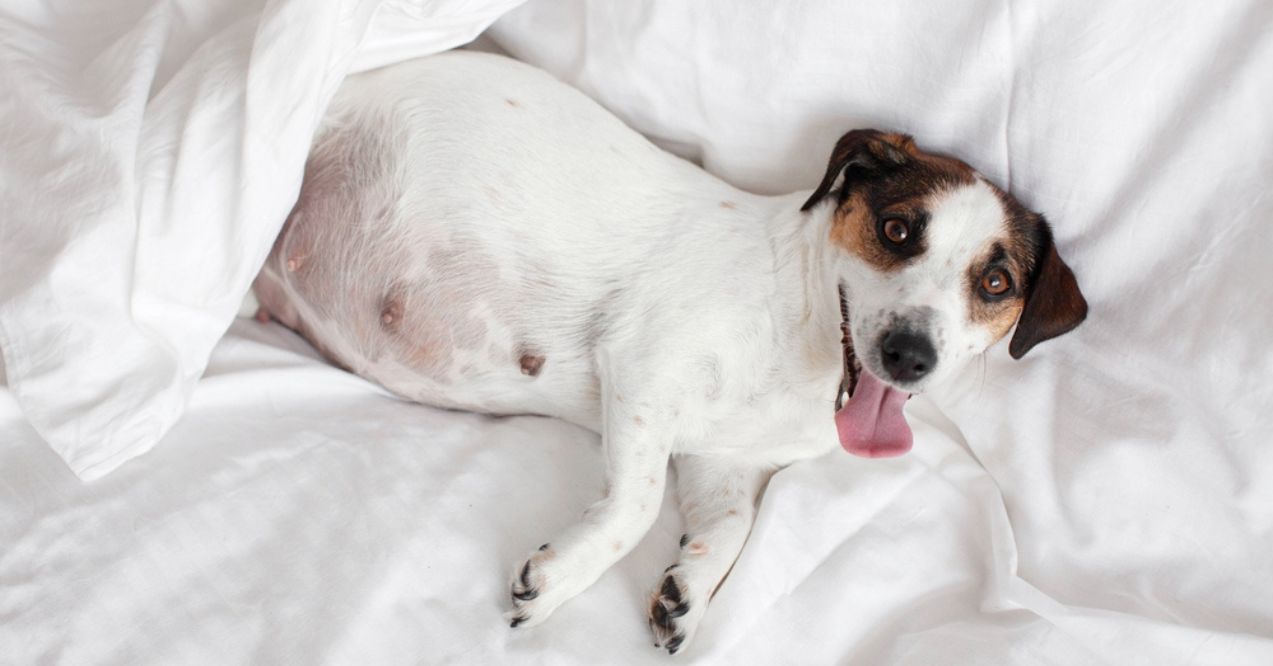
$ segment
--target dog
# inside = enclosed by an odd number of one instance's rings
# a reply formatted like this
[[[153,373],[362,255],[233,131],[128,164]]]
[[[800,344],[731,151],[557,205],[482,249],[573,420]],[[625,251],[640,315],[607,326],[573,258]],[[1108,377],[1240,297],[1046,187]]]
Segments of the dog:
[[[815,190],[768,198],[741,191],[647,141],[580,92],[525,64],[485,53],[451,52],[356,75],[342,84],[314,140],[297,202],[253,287],[264,313],[303,335],[331,361],[420,404],[494,414],[540,414],[564,419],[601,433],[606,491],[577,524],[534,549],[512,569],[510,626],[537,625],[628,553],[656,520],[670,460],[687,528],[678,559],[655,584],[647,612],[656,645],[674,654],[689,644],[713,594],[731,568],[751,529],[758,495],[775,469],[826,453],[837,445],[862,456],[899,456],[913,445],[902,407],[909,396],[948,376],[1015,328],[1008,350],[1014,358],[1080,324],[1088,309],[1071,270],[1058,255],[1048,223],[961,161],[923,151],[905,134],[851,130],[834,147],[823,178]]]

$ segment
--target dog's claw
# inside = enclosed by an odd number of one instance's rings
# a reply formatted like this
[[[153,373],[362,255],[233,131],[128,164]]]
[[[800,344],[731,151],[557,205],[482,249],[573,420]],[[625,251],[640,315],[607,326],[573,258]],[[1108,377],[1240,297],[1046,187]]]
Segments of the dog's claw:
[[[675,655],[683,643],[684,637],[678,634],[669,640],[666,645],[666,649],[670,655]]]
[[[517,628],[521,624],[526,621],[527,618],[523,616],[516,616],[511,620],[510,624],[510,628]]]

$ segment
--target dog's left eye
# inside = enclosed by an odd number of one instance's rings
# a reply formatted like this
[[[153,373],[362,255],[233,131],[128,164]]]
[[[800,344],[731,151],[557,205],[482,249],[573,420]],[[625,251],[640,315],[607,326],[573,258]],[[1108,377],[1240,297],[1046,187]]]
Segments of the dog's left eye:
[[[1008,292],[1011,288],[1011,280],[1007,273],[1001,269],[993,269],[985,274],[982,278],[981,283],[981,290],[987,295],[991,297],[996,297],[1001,296]]]

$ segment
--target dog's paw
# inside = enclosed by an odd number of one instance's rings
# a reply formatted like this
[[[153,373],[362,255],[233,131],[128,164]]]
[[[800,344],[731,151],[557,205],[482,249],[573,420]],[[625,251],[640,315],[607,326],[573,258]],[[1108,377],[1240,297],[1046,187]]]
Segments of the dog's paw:
[[[706,609],[707,600],[695,598],[683,575],[684,571],[680,565],[673,565],[667,569],[652,594],[648,614],[649,625],[654,635],[655,647],[665,648],[669,654],[675,654],[683,649],[689,644]]]
[[[586,585],[581,585],[569,575],[569,568],[563,569],[560,559],[550,544],[543,544],[529,558],[515,568],[510,585],[510,595],[513,607],[505,616],[512,628],[535,626],[544,621],[558,606],[578,593]]]

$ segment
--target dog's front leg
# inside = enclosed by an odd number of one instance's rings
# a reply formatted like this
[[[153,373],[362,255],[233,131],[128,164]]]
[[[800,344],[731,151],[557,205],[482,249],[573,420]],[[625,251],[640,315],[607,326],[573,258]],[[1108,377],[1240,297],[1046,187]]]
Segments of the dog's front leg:
[[[657,644],[674,654],[690,642],[711,598],[735,562],[751,529],[758,495],[772,474],[773,468],[725,458],[711,458],[690,455],[676,457],[677,491],[687,530],[681,540],[679,561],[666,570],[653,592],[649,609],[649,622]]]
[[[514,569],[511,590],[514,609],[509,616],[512,626],[533,625],[543,621],[562,603],[591,585],[610,567],[629,552],[650,528],[661,507],[672,440],[671,403],[664,397],[645,399],[638,394],[625,394],[615,389],[604,402],[603,445],[606,464],[606,494],[585,512],[581,521],[541,547]]]

